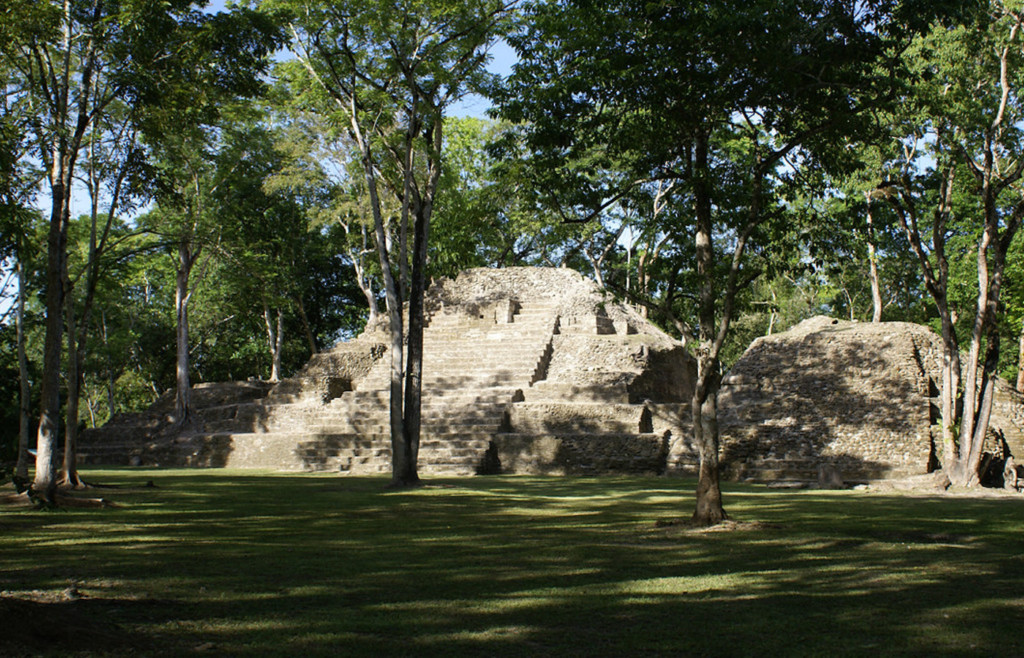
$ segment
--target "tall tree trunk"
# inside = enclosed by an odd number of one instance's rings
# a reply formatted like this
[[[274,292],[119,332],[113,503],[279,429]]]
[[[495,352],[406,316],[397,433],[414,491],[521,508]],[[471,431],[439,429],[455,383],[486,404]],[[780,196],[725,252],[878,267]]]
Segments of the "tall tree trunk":
[[[271,353],[272,362],[269,382],[275,383],[280,380],[281,362],[281,354],[283,343],[283,313],[280,308],[276,311],[276,331],[272,323],[269,309],[267,305],[264,305],[264,316],[267,333],[269,349]]]
[[[961,369],[958,344],[951,322],[948,317],[943,319],[943,352],[942,385],[940,393],[941,417],[941,435],[943,455],[942,465],[949,476],[949,470],[958,459],[959,455],[956,442],[955,425],[958,415],[958,392],[960,383]]]
[[[416,210],[413,231],[413,257],[411,276],[406,374],[404,396],[404,420],[403,449],[407,455],[403,471],[396,475],[397,485],[412,486],[419,482],[417,463],[421,429],[422,377],[423,357],[424,303],[426,277],[427,243],[429,232],[429,210],[419,206]]]
[[[30,387],[24,325],[25,317],[25,290],[26,278],[24,264],[24,249],[20,249],[16,267],[19,287],[17,303],[16,321],[20,392],[19,401],[19,430],[18,453],[16,468],[16,474],[22,482],[28,482],[28,476],[30,429],[30,398],[31,392]]]
[[[696,506],[693,516],[693,522],[698,525],[709,526],[719,523],[727,518],[721,497],[718,448],[717,391],[710,392],[701,403],[695,395],[691,403],[691,413],[693,417],[694,434],[699,449],[699,473],[696,494]]]
[[[316,340],[304,306],[301,294],[296,294],[296,304],[310,353],[312,355],[318,353],[318,348]]]
[[[46,327],[44,341],[44,370],[41,382],[41,410],[37,436],[36,471],[32,487],[35,494],[48,502],[54,502],[57,484],[56,453],[60,411],[60,377],[63,334],[64,277],[67,257],[67,236],[70,217],[70,201],[75,167],[83,138],[97,109],[91,104],[96,62],[96,40],[88,28],[82,31],[84,47],[78,61],[73,60],[77,36],[72,34],[74,20],[71,0],[63,0],[61,21],[61,50],[58,58],[40,58],[40,67],[51,83],[47,90],[51,124],[50,142],[45,156],[51,193],[51,207],[47,246],[48,252],[46,276]],[[90,26],[99,22],[101,3],[93,2]],[[72,85],[77,85],[77,114],[72,107]],[[81,65],[78,76],[72,75],[72,66]]]
[[[54,156],[52,180],[52,202],[48,241],[48,255],[46,281],[46,311],[47,315],[44,342],[44,360],[41,387],[41,411],[37,434],[35,474],[33,485],[34,494],[49,502],[54,502],[57,485],[56,456],[60,409],[60,382],[63,333],[64,278],[66,255],[68,207],[66,189],[66,170],[60,153]]]
[[[188,307],[191,294],[189,290],[189,278],[198,253],[193,254],[188,238],[182,238],[178,245],[179,260],[176,275],[175,307],[176,311],[176,378],[175,423],[181,426],[190,420],[191,412],[190,395],[191,389],[189,373],[189,338]]]
[[[115,378],[110,353],[108,338],[108,331],[105,311],[101,311],[101,338],[103,343],[106,365],[108,415],[108,419],[113,418],[116,412],[115,393]]]
[[[405,442],[403,403],[404,356],[404,334],[401,279],[394,276],[382,209],[371,148],[361,131],[354,99],[352,97],[350,112],[351,133],[359,146],[373,215],[376,245],[386,297],[390,337],[390,357],[389,414],[392,455],[392,486],[402,486],[403,474],[407,472],[409,456],[404,448]],[[403,251],[398,258],[403,261],[406,255]]]
[[[869,273],[871,288],[873,310],[871,322],[880,324],[881,320],[883,307],[877,263],[877,259],[871,201],[871,192],[865,192],[867,204],[867,221]]]
[[[700,458],[699,477],[696,493],[696,505],[692,520],[695,524],[707,526],[716,524],[727,518],[722,502],[719,478],[719,441],[717,417],[717,389],[720,378],[719,365],[715,348],[715,306],[716,300],[712,222],[711,184],[709,178],[707,135],[700,133],[697,138],[694,153],[694,185],[696,228],[695,238],[697,269],[701,284],[699,295],[699,330],[697,354],[697,375],[691,405],[693,431]]]
[[[967,458],[967,467],[973,475],[972,480],[980,480],[983,475],[979,470],[983,448],[988,431],[994,397],[998,368],[999,350],[999,333],[993,321],[989,329],[987,339],[986,354],[980,390],[978,394],[979,398],[976,426],[970,452]]]
[[[1015,389],[1020,393],[1024,393],[1024,322],[1023,320],[1019,338],[1018,357],[1018,370]]]
[[[356,282],[367,301],[368,309],[367,327],[375,326],[379,318],[379,309],[375,290],[374,290],[372,277],[366,271],[364,259],[371,251],[368,244],[368,235],[365,225],[360,225],[361,243],[359,248],[350,249],[350,256],[356,276]],[[342,223],[347,234],[351,227],[346,223]]]
[[[419,484],[417,464],[421,424],[420,406],[422,389],[423,278],[424,274],[419,258],[421,246],[425,251],[425,241],[421,243],[423,225],[419,205],[413,206],[413,195],[414,139],[419,130],[418,100],[414,92],[411,107],[408,111],[408,124],[406,128],[402,163],[403,173],[403,185],[401,195],[401,221],[399,235],[399,266],[402,288],[409,291],[409,300],[407,322],[405,373],[393,373],[393,376],[404,374],[401,392],[402,426],[398,444],[393,444],[393,454],[396,458],[393,467],[392,487],[409,487]],[[411,215],[414,219],[413,234],[413,263],[410,271],[407,255],[408,243],[408,228]]]
[[[77,470],[77,450],[80,388],[82,381],[80,349],[78,342],[78,330],[76,322],[74,301],[71,297],[70,281],[67,288],[69,298],[65,300],[67,342],[67,393],[65,423],[65,439],[62,484],[76,489],[82,486]]]

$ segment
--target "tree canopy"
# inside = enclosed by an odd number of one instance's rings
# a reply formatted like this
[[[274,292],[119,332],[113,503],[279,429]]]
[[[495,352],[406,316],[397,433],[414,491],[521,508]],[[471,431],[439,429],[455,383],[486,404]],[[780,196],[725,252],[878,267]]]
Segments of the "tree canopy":
[[[945,346],[942,466],[963,485],[976,482],[996,375],[1018,376],[1024,345],[1019,228],[1022,217],[1021,5],[1007,0],[718,0],[704,3],[571,0],[253,1],[213,13],[200,1],[10,0],[0,15],[0,258],[4,259],[0,368],[21,384],[2,413],[19,418],[20,436],[3,435],[25,474],[30,425],[37,428],[36,489],[53,490],[62,428],[65,477],[73,482],[75,429],[139,408],[174,387],[179,422],[187,423],[191,383],[216,378],[284,378],[316,351],[372,322],[386,321],[391,333],[391,430],[395,485],[416,484],[425,289],[430,280],[470,267],[538,264],[578,268],[682,340],[698,362],[698,381],[689,409],[702,462],[695,521],[713,524],[726,516],[718,490],[717,394],[723,375],[750,340],[821,312],[870,321],[902,320],[929,324],[942,333]],[[507,80],[488,72],[490,50],[503,39],[519,57]],[[491,118],[455,115],[458,100],[480,93],[494,104]]]

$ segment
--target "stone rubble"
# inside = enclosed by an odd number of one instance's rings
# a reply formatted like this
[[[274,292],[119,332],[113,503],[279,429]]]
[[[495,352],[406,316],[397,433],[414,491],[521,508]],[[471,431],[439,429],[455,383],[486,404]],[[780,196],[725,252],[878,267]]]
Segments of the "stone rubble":
[[[907,323],[856,323],[818,316],[805,321],[786,332],[756,339],[726,376],[720,397],[720,425],[723,469],[728,477],[758,481],[857,482],[889,478],[904,478],[928,473],[939,467],[934,434],[939,430],[941,339],[925,327]],[[1005,450],[1018,455],[1024,448],[1024,403],[1002,382],[993,413],[991,439],[986,450],[1001,459]]]

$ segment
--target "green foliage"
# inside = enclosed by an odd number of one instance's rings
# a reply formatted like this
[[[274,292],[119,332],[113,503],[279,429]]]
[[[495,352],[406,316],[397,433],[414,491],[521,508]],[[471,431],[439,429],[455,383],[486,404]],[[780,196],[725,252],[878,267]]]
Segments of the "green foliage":
[[[910,36],[947,8],[935,4],[888,2],[869,3],[855,14],[844,4],[763,1],[678,6],[620,3],[611,7],[587,2],[537,2],[530,4],[518,31],[509,38],[523,58],[501,99],[501,115],[520,125],[529,150],[531,183],[567,218],[594,220],[613,202],[638,189],[654,198],[654,183],[674,181],[676,187],[659,201],[676,208],[671,212],[647,213],[639,233],[653,236],[649,243],[692,239],[695,195],[707,180],[714,217],[713,249],[718,254],[731,254],[742,236],[750,245],[738,262],[737,280],[748,283],[762,274],[804,267],[797,248],[805,236],[794,225],[807,181],[799,176],[811,163],[829,170],[846,170],[856,161],[841,143],[846,136],[874,134],[876,112],[894,98],[896,54]],[[660,252],[682,258],[662,267],[662,285],[693,292],[697,286],[691,248],[679,243]],[[695,304],[679,294],[660,306],[681,310],[676,319],[695,327]],[[722,282],[718,313],[734,302],[742,303],[747,286],[739,285],[735,299]],[[710,154],[706,172],[699,171],[693,157],[697,143],[706,138]],[[726,257],[715,259],[713,281],[726,282],[730,265]],[[684,267],[692,274],[673,274]]]

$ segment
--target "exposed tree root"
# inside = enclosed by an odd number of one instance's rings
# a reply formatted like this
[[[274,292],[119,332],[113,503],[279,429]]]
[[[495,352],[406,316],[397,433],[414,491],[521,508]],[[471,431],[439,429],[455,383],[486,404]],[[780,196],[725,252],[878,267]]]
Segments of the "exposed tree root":
[[[115,503],[104,498],[92,497],[83,497],[70,494],[64,489],[58,490],[51,501],[42,496],[38,496],[30,488],[18,492],[0,496],[0,505],[15,507],[60,508],[107,508],[120,507]]]

